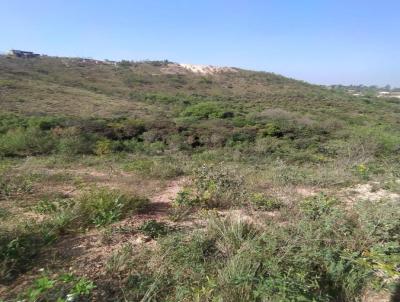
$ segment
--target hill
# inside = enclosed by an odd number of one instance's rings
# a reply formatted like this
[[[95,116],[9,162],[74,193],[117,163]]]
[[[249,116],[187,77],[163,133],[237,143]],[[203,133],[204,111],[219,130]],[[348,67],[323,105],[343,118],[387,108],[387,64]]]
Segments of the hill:
[[[165,61],[117,62],[70,58],[42,57],[25,59],[0,56],[0,297],[6,300],[55,301],[62,299],[113,301],[356,301],[370,297],[388,298],[399,277],[400,180],[400,100],[370,95],[354,97],[344,90],[327,88],[265,72],[258,72],[229,67],[196,66]]]

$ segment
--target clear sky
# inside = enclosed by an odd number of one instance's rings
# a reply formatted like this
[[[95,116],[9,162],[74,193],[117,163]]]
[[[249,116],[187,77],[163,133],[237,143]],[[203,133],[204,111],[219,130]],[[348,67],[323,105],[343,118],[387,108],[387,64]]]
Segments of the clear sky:
[[[0,0],[0,50],[5,51],[12,48],[34,51],[51,55],[91,57],[101,59],[165,59],[185,63],[222,65],[269,71],[319,84],[389,84],[400,87],[400,0],[196,0],[38,0]]]

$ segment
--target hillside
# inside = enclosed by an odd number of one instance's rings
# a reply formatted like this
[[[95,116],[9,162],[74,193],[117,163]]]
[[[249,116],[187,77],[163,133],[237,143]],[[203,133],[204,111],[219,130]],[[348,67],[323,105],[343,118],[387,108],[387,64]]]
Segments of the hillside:
[[[116,65],[78,59],[44,57],[35,59],[24,60],[4,57],[0,57],[2,88],[2,100],[10,111],[39,114],[59,110],[57,113],[91,116],[95,115],[112,116],[143,114],[142,107],[159,111],[151,106],[151,101],[161,103],[168,101],[182,105],[183,100],[190,102],[192,96],[200,100],[210,98],[253,108],[264,106],[295,106],[300,102],[297,111],[316,100],[327,106],[335,102],[335,106],[339,106],[344,100],[348,101],[348,96],[335,94],[322,88],[269,73],[248,71],[238,69],[212,74],[192,72],[188,69],[174,63],[164,62],[122,62]],[[86,110],[79,110],[74,106],[62,107],[63,102],[58,99],[72,103],[79,100],[79,104],[87,106]],[[170,105],[162,108],[171,111]]]
[[[399,288],[400,232],[400,100],[382,97],[349,95],[346,91],[334,90],[273,74],[233,68],[201,67],[164,61],[128,62],[93,61],[88,59],[45,57],[23,59],[0,56],[0,300],[59,301],[127,301],[367,301],[396,299],[395,287]]]

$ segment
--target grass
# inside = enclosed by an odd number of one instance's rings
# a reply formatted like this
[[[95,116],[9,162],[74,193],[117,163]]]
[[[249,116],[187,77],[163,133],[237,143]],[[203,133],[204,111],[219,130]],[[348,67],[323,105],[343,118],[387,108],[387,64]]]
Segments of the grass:
[[[219,218],[211,215],[205,229],[192,233],[171,234],[161,241],[160,250],[150,255],[133,256],[133,258],[144,257],[148,260],[142,264],[142,275],[137,276],[138,267],[134,265],[136,278],[145,283],[154,280],[142,297],[146,302],[154,299],[204,301],[220,300],[227,301],[262,301],[266,297],[271,301],[330,301],[334,300],[349,301],[356,300],[366,285],[378,287],[393,274],[397,257],[394,246],[398,246],[396,237],[393,233],[384,239],[378,233],[398,227],[398,221],[388,211],[385,219],[376,212],[375,208],[369,204],[359,204],[357,211],[349,213],[339,204],[324,196],[319,196],[303,203],[289,214],[294,217],[285,224],[265,221],[262,228],[234,218]],[[365,213],[369,214],[369,221],[382,222],[377,228],[377,233],[371,237],[370,231],[365,229],[364,218]],[[127,292],[137,296],[137,290],[132,288]],[[386,252],[389,257],[384,260],[379,257]],[[381,206],[388,209],[392,206],[389,202]],[[377,268],[381,274],[374,274]],[[358,212],[362,207],[362,214]]]
[[[101,227],[112,223],[118,221],[131,214],[143,210],[148,202],[145,198],[133,196],[129,197],[115,190],[109,190],[105,188],[94,189],[93,188],[75,200],[59,203],[41,200],[37,204],[34,209],[43,214],[48,214],[42,222],[29,221],[21,225],[13,225],[11,229],[2,229],[0,232],[0,281],[7,282],[14,280],[16,276],[24,272],[31,267],[39,253],[48,246],[58,241],[63,235],[77,232],[89,227]]]
[[[89,225],[93,225],[97,227],[103,226],[117,221],[131,214],[143,210],[149,201],[147,199],[139,197],[128,197],[117,191],[111,191],[104,188],[99,189],[94,189],[82,195],[79,200],[77,211],[79,214],[79,222],[84,226]]]

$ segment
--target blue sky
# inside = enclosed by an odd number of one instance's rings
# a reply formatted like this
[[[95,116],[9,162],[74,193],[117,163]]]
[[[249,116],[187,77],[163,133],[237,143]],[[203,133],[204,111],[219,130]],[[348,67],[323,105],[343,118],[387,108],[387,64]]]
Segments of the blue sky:
[[[44,0],[28,1],[0,0],[0,50],[5,51],[12,48],[30,50],[51,55],[92,57],[102,59],[168,59],[176,62],[233,66],[273,72],[319,84],[371,84],[400,86],[400,0],[276,0],[270,1],[246,0],[144,0],[140,1],[116,0]]]

